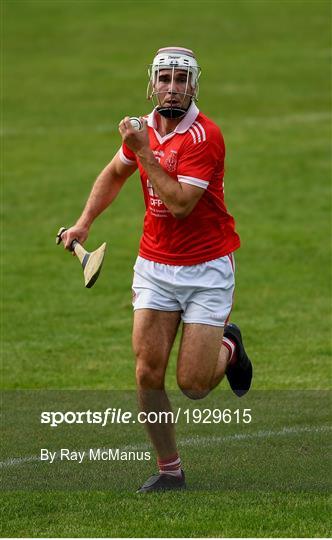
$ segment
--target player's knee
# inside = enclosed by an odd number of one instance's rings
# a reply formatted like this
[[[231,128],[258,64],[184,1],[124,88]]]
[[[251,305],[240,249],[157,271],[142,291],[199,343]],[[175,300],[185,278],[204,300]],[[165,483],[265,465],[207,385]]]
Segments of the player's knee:
[[[193,400],[199,400],[204,398],[209,394],[210,390],[211,389],[207,389],[193,388],[195,389],[189,388],[184,388],[180,387],[182,392],[189,398]]]
[[[192,379],[187,379],[182,377],[178,379],[178,385],[181,390],[187,397],[191,399],[196,400],[202,399],[208,395],[211,389],[203,382],[190,380]]]
[[[164,372],[158,368],[145,363],[138,362],[136,368],[136,380],[138,387],[146,389],[162,389],[164,386]]]

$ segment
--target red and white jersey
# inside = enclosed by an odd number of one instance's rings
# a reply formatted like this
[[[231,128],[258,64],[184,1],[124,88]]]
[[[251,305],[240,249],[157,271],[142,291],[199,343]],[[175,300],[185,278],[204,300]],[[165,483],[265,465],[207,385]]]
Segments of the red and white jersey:
[[[156,117],[158,113],[154,111],[147,117],[150,145],[155,157],[166,172],[175,181],[194,185],[204,189],[204,193],[191,213],[185,219],[178,219],[173,216],[155,192],[138,158],[124,143],[119,152],[120,159],[127,165],[137,164],[140,173],[146,208],[143,233],[140,243],[139,254],[143,258],[156,262],[173,265],[194,265],[221,257],[235,251],[240,245],[240,240],[235,230],[233,217],[227,212],[224,201],[224,168],[225,146],[219,127],[199,111],[193,102],[187,113],[173,132],[162,137],[156,129]]]

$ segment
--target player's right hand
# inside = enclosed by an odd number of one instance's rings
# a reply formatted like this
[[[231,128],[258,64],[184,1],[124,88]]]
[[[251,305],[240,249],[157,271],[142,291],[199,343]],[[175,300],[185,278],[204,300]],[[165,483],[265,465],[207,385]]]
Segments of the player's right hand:
[[[64,248],[71,251],[71,245],[73,241],[73,240],[77,240],[80,244],[83,244],[86,240],[88,238],[89,228],[84,226],[78,225],[74,225],[62,233],[61,237],[63,242]]]

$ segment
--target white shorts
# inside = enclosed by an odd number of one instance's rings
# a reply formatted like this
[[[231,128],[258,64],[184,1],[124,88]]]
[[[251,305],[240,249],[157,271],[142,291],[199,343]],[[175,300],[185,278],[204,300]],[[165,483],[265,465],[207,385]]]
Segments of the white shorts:
[[[181,311],[181,317],[184,323],[199,323],[223,327],[228,320],[232,307],[235,282],[234,269],[234,259],[232,254],[200,264],[191,266],[177,266],[157,263],[138,256],[134,267],[133,292],[133,304],[134,310],[147,308],[162,311]]]

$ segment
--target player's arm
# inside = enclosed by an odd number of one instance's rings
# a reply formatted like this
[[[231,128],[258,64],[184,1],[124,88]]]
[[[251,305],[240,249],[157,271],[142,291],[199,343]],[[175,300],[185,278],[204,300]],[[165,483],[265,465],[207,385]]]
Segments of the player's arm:
[[[119,124],[119,130],[122,137],[123,141],[138,157],[155,191],[174,217],[181,219],[184,218],[190,214],[204,193],[205,189],[192,185],[174,181],[174,179],[168,175],[155,158],[153,153],[149,145],[148,131],[145,123],[143,129],[139,131],[135,130],[131,125],[128,116]]]
[[[148,175],[148,177],[155,191],[175,218],[182,219],[188,216],[192,211],[203,194],[205,190],[199,187],[174,181],[159,164],[150,148],[145,147],[137,153],[143,167]]]
[[[81,244],[87,239],[90,227],[93,222],[112,202],[115,199],[126,180],[137,168],[136,164],[130,165],[124,164],[117,153],[112,160],[101,172],[97,178],[93,186],[83,211],[81,215],[75,224],[63,233],[62,237],[65,249],[69,249],[72,242],[76,238]]]

